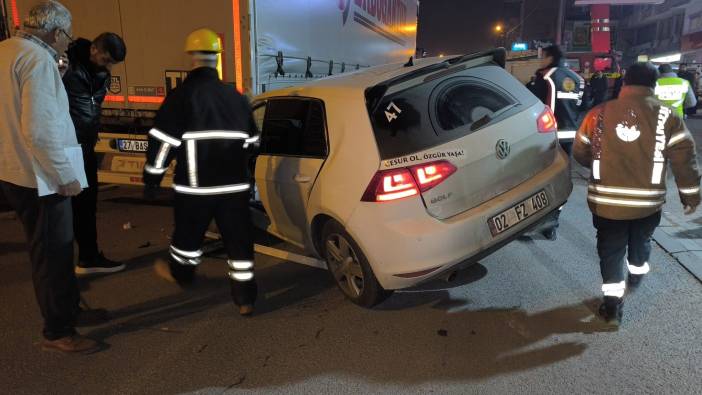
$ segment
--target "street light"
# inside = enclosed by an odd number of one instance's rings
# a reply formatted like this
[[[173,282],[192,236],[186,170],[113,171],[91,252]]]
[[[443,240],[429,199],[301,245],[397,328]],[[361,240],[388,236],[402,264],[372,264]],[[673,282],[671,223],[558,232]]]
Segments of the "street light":
[[[505,46],[506,38],[506,34],[504,30],[505,29],[503,25],[499,23],[495,25],[494,30],[496,34],[498,39],[497,42],[497,46]]]

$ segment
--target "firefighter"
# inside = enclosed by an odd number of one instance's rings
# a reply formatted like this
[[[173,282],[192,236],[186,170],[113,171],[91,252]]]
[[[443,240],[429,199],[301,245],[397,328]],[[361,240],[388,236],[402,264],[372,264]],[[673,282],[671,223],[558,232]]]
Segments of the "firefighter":
[[[565,65],[564,54],[558,46],[552,45],[543,50],[544,57],[542,63],[542,68],[537,71],[535,82],[529,87],[530,91],[553,111],[557,121],[558,129],[557,133],[559,142],[564,151],[570,155],[575,134],[578,126],[578,122],[585,86],[585,80]],[[555,240],[557,236],[556,232],[561,208],[555,212],[547,228],[541,232],[548,240]]]
[[[629,68],[619,98],[593,108],[587,115],[576,136],[573,157],[582,165],[591,168],[587,200],[593,215],[593,223],[597,231],[597,247],[603,281],[602,290],[605,297],[598,313],[607,321],[619,324],[622,318],[623,300],[627,286],[631,290],[636,288],[650,268],[651,237],[661,218],[661,211],[666,195],[666,166],[670,163],[678,188],[679,196],[687,214],[693,214],[700,202],[700,177],[697,164],[694,140],[681,117],[674,111],[658,102],[654,94],[658,72],[651,63],[637,63]],[[628,273],[625,277],[624,266],[625,256]]]
[[[655,93],[659,100],[669,107],[674,110],[677,115],[684,118],[684,110],[693,107],[697,106],[697,99],[690,83],[677,75],[669,64],[663,64],[659,66],[660,77],[655,88]]]
[[[192,58],[193,68],[183,82],[169,94],[159,110],[149,136],[147,160],[144,170],[145,196],[151,196],[160,183],[172,160],[176,159],[173,187],[175,191],[174,206],[175,228],[170,249],[169,273],[180,286],[186,286],[193,282],[196,268],[202,258],[201,246],[210,223],[214,219],[221,233],[227,253],[232,296],[242,315],[252,314],[257,291],[254,275],[254,257],[251,219],[249,209],[249,180],[247,147],[257,140],[251,109],[248,102],[235,88],[220,81],[217,66],[222,47],[218,35],[209,29],[199,29],[187,36],[185,50]]]

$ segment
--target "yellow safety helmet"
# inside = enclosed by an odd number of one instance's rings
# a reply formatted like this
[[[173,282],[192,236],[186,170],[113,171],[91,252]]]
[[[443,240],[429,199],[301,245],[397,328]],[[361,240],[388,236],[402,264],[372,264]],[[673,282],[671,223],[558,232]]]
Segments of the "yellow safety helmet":
[[[189,34],[186,40],[185,47],[185,52],[209,52],[222,53],[222,45],[219,36],[213,31],[206,28],[196,30]]]

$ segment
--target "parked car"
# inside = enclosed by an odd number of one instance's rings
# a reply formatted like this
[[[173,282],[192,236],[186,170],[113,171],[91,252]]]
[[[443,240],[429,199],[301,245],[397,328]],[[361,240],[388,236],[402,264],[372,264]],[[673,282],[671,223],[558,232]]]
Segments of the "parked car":
[[[477,259],[515,239],[566,202],[572,188],[567,155],[558,147],[555,119],[551,111],[505,70],[503,49],[457,57],[424,59],[414,62],[386,65],[259,95],[254,102],[254,117],[261,132],[260,151],[254,170],[260,199],[270,221],[269,232],[325,260],[332,276],[345,296],[361,306],[372,307],[397,289],[409,287],[455,270],[457,264]]]

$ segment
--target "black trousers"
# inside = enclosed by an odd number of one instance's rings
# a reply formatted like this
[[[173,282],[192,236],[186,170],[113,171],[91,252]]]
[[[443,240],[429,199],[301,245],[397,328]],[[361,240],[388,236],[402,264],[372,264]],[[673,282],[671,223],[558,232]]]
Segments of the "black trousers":
[[[563,207],[561,206],[558,210],[554,210],[551,214],[549,214],[544,222],[544,229],[557,229],[559,226],[559,220],[561,212]],[[567,142],[561,142],[560,145],[562,149],[566,152],[569,158],[570,158],[572,151],[573,141]]]
[[[627,255],[627,260],[630,270],[647,266],[651,251],[651,238],[661,219],[661,212],[659,211],[654,214],[644,218],[632,220],[613,220],[600,217],[593,214],[593,223],[597,231],[597,248],[600,259],[600,267],[603,280],[603,290],[607,296],[606,286],[614,287],[614,284],[622,284],[625,280],[624,259]]]
[[[570,157],[572,153],[572,151],[573,141],[563,141],[565,142],[560,142],[560,145],[563,150],[568,154],[568,157]]]
[[[80,298],[73,265],[73,237],[71,205],[69,199],[56,195],[38,197],[36,189],[27,188],[0,181],[0,186],[7,200],[16,212],[23,225],[29,249],[33,282],[36,296],[44,321],[43,333],[45,338],[52,340],[75,334],[74,324]]]
[[[254,250],[253,229],[249,206],[249,193],[244,192],[232,194],[203,196],[198,196],[176,193],[174,205],[175,223],[175,228],[172,240],[171,257],[172,264],[188,265],[195,266],[199,263],[198,253],[202,245],[205,234],[210,224],[214,219],[220,231],[229,260],[229,274],[234,302],[238,305],[248,305],[254,303],[257,295],[257,286],[253,273]]]
[[[75,236],[79,251],[79,260],[89,262],[95,259],[99,252],[97,240],[97,233],[96,219],[98,191],[98,169],[97,160],[93,144],[82,144],[84,164],[88,183],[88,188],[84,189],[80,194],[72,198],[73,216],[73,225]]]

